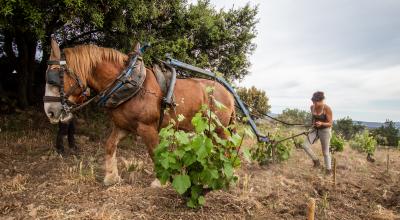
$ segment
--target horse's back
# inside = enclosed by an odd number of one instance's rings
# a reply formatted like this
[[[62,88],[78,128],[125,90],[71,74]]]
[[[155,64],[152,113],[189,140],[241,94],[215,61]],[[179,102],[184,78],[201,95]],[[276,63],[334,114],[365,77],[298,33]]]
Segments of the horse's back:
[[[215,81],[205,79],[195,78],[191,78],[189,79],[178,79],[175,86],[174,95],[175,101],[177,105],[176,114],[183,114],[187,118],[193,117],[195,113],[199,111],[199,110],[203,104],[210,105],[212,110],[217,114],[222,124],[227,125],[233,120],[231,118],[234,114],[235,109],[234,104],[234,99],[231,93],[223,86],[219,83]],[[219,110],[214,103],[210,103],[209,95],[206,90],[207,87],[213,87],[214,89],[212,95],[218,102],[223,104],[225,107]]]

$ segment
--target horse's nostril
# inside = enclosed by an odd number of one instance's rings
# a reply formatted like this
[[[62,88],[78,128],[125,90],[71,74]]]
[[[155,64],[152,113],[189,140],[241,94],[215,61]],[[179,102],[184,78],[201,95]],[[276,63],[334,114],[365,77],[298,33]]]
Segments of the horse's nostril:
[[[51,111],[49,111],[48,114],[49,117],[54,117],[54,113]]]

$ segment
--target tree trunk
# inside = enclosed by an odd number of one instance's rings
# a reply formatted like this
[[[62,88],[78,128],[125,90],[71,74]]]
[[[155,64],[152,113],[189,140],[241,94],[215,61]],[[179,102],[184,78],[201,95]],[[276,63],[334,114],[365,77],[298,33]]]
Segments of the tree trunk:
[[[20,106],[23,108],[27,107],[34,100],[33,79],[34,74],[35,70],[35,58],[37,42],[35,38],[33,33],[19,32],[21,33],[16,33],[16,42],[18,49],[18,56],[16,69],[17,69],[19,87],[18,85],[18,98]]]

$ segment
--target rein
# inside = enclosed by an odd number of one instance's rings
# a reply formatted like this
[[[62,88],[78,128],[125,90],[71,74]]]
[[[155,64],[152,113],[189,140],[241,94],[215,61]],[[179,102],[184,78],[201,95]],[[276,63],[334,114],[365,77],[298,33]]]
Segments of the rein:
[[[269,118],[284,125],[289,126],[298,126],[308,128],[308,130],[300,133],[295,134],[286,138],[285,138],[278,140],[271,140],[271,142],[270,143],[275,146],[276,145],[283,142],[290,140],[303,135],[307,136],[309,142],[313,144],[317,138],[316,138],[311,142],[309,139],[308,135],[313,132],[316,131],[318,136],[318,129],[312,128],[314,127],[308,124],[296,123],[290,123],[271,116],[265,113],[259,112],[259,111],[255,109],[252,111],[254,111],[259,115],[252,114],[250,113],[251,116],[264,116]],[[243,102],[246,106],[251,106],[247,103]]]

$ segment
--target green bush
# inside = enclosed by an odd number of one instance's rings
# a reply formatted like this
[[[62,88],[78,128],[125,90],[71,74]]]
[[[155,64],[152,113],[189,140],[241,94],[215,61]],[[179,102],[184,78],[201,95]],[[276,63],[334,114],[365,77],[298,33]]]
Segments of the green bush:
[[[269,99],[265,92],[265,91],[257,89],[256,87],[252,86],[251,88],[241,87],[237,88],[237,93],[241,99],[247,106],[250,112],[257,118],[263,118],[264,116],[259,113],[264,114],[269,113],[269,111],[271,107],[269,104]]]
[[[342,118],[335,121],[333,125],[333,131],[342,136],[344,139],[349,140],[353,138],[356,134],[361,132],[366,128],[360,122],[356,122],[351,119],[349,116]]]
[[[350,146],[354,149],[358,150],[358,151],[367,153],[368,154],[373,155],[376,149],[377,143],[373,136],[371,136],[368,130],[364,130],[363,132],[355,135],[353,139],[350,143]]]
[[[377,140],[380,145],[396,147],[398,146],[400,139],[400,131],[396,126],[396,125],[393,121],[389,120],[387,120],[382,126],[376,129],[372,130],[372,133]]]
[[[333,132],[330,141],[330,152],[334,153],[337,152],[343,152],[344,148],[344,144],[345,142],[343,138],[335,132]]]
[[[289,140],[275,143],[273,141],[279,141],[285,138],[281,129],[276,129],[273,133],[269,135],[270,139],[273,140],[272,142],[266,143],[259,143],[254,147],[250,150],[251,158],[261,164],[266,164],[276,162],[281,162],[289,159],[292,150],[294,146],[293,140]]]
[[[303,135],[296,137],[293,138],[293,143],[296,148],[303,148],[304,143],[305,139]]]
[[[214,112],[213,113],[205,104],[200,111],[192,118],[191,122],[194,128],[195,132],[186,132],[175,129],[176,125],[185,118],[182,115],[178,116],[178,122],[171,121],[170,125],[160,130],[160,143],[155,150],[155,170],[157,178],[164,184],[168,181],[172,182],[173,187],[180,195],[184,195],[188,199],[187,206],[194,208],[205,204],[205,195],[208,191],[222,189],[227,189],[236,182],[237,178],[234,174],[234,169],[239,167],[242,164],[239,156],[239,151],[244,137],[232,132],[221,124]],[[215,130],[217,126],[223,129],[226,135],[227,139],[221,139],[217,134]]]
[[[280,119],[287,122],[292,123],[311,124],[312,115],[311,114],[309,111],[306,111],[298,109],[292,109],[286,108],[288,109],[284,109],[280,115],[277,117]]]

